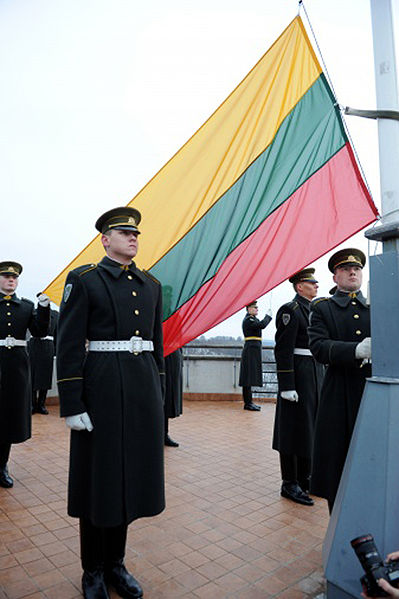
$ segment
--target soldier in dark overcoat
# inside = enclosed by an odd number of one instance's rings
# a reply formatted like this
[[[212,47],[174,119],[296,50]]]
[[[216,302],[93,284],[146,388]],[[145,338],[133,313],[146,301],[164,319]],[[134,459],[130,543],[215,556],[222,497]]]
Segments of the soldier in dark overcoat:
[[[28,342],[28,351],[30,363],[32,383],[32,413],[37,413],[47,415],[48,411],[45,406],[47,391],[52,388],[53,371],[55,351],[55,342],[58,313],[56,310],[50,309],[50,321],[48,333],[45,337],[32,336]]]
[[[251,386],[259,387],[263,386],[262,366],[262,331],[269,324],[272,318],[270,309],[262,320],[257,319],[258,309],[257,302],[253,301],[245,307],[247,311],[242,324],[242,328],[244,337],[244,346],[242,351],[240,369],[239,382],[239,386],[243,387],[243,393],[244,409],[254,411],[260,411],[261,407],[253,403]]]
[[[164,405],[165,427],[165,434],[164,441],[166,446],[173,447],[178,447],[179,443],[172,439],[169,435],[169,419],[173,419],[181,415],[183,410],[183,381],[182,377],[183,367],[183,356],[182,349],[180,348],[165,357],[165,401]]]
[[[364,388],[366,377],[371,376],[371,365],[370,314],[367,302],[360,290],[362,279],[362,272],[366,259],[364,253],[353,247],[336,252],[330,259],[328,265],[337,287],[333,296],[316,300],[311,304],[310,326],[308,330],[310,349],[317,360],[327,366],[321,393],[320,404],[316,421],[311,490],[313,494],[326,498],[331,512],[339,484],[357,415]]]
[[[68,274],[60,311],[57,336],[57,371],[61,413],[71,430],[70,462],[68,500],[68,515],[80,518],[81,559],[83,568],[82,587],[86,599],[109,599],[107,585],[113,586],[120,596],[132,599],[143,596],[139,582],[125,569],[124,558],[128,524],[137,518],[156,515],[164,509],[164,471],[163,464],[164,430],[163,402],[164,368],[162,333],[162,300],[160,283],[146,272],[138,269],[132,260],[137,252],[138,225],[141,217],[138,211],[128,206],[108,211],[97,220],[96,227],[102,234],[101,239],[107,254],[99,263],[79,267]]]
[[[314,429],[324,371],[324,367],[314,359],[309,349],[309,342],[307,330],[309,323],[310,301],[317,296],[318,283],[314,276],[315,268],[306,268],[294,275],[288,280],[293,284],[296,294],[294,300],[280,307],[276,317],[275,354],[278,384],[278,394],[274,426],[273,449],[279,451],[282,481],[281,496],[304,505],[313,505],[313,501],[308,494],[310,486],[311,462],[313,449]]]
[[[28,355],[26,349],[26,336],[28,330],[32,334],[45,336],[47,332],[49,323],[49,298],[43,294],[38,294],[39,303],[36,310],[32,301],[17,296],[15,292],[22,269],[19,263],[7,261],[0,263],[0,486],[7,488],[13,487],[13,479],[9,476],[7,464],[11,448],[11,444],[23,442],[31,437],[31,382]]]

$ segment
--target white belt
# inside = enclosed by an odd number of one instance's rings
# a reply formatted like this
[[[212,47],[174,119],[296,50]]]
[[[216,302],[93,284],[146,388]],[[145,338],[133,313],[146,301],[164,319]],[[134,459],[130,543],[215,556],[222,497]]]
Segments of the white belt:
[[[11,348],[16,346],[20,346],[22,347],[27,345],[27,342],[24,340],[20,340],[16,339],[13,337],[8,337],[4,339],[0,339],[0,346],[5,346],[3,347]]]
[[[94,341],[89,341],[88,347],[89,351],[101,351],[105,352],[114,351],[128,351],[132,353],[139,353],[143,351],[154,351],[153,342],[151,341],[144,340],[140,337],[133,336],[128,340]]]
[[[295,355],[310,356],[312,357],[312,354],[310,350],[309,349],[301,348],[296,348],[295,347],[294,352]]]
[[[54,338],[53,336],[45,336],[47,337],[42,337],[39,339],[44,340],[52,340],[53,342]]]

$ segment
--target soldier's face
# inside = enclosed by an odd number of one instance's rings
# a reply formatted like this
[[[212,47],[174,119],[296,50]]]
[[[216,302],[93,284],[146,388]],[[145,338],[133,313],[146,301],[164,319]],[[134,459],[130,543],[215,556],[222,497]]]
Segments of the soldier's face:
[[[120,262],[129,261],[136,256],[138,249],[138,244],[137,233],[133,231],[123,230],[110,230],[107,234],[102,236],[102,242],[106,251],[108,256]]]
[[[18,282],[18,277],[14,275],[0,275],[0,289],[3,293],[8,294],[12,294],[15,290],[17,288]]]
[[[297,290],[300,295],[309,300],[310,300],[314,299],[317,295],[318,285],[319,284],[306,281],[297,284]]]
[[[248,313],[251,315],[256,316],[258,313],[258,307],[256,306],[250,306],[248,309]]]
[[[358,266],[354,266],[345,265],[338,267],[335,271],[333,279],[337,286],[339,290],[346,292],[354,292],[359,290],[361,286],[362,282],[362,269]]]

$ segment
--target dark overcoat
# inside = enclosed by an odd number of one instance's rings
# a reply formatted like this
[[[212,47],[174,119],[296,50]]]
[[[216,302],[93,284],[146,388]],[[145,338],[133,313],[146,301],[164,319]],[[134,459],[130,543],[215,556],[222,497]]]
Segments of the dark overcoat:
[[[311,304],[310,326],[308,330],[310,349],[317,360],[327,366],[321,393],[320,403],[316,423],[311,490],[314,494],[334,502],[350,442],[364,388],[366,377],[371,376],[371,365],[355,358],[355,348],[363,339],[370,336],[370,320],[369,307],[361,292],[352,295],[337,291],[333,297],[316,300]]]
[[[164,406],[165,412],[165,417],[170,418],[175,418],[181,415],[183,410],[183,381],[182,377],[183,363],[183,356],[181,348],[164,357],[165,359],[165,402]]]
[[[40,337],[32,336],[28,342],[28,351],[31,369],[32,387],[33,391],[40,390],[47,390],[52,388],[52,382],[55,350],[55,339],[58,316],[58,312],[54,310],[50,310],[50,323],[47,337]]]
[[[262,331],[270,322],[272,318],[267,315],[261,320],[247,313],[243,320],[242,327],[244,338],[244,345],[241,358],[239,381],[239,386],[254,386],[258,387],[263,386],[262,367]]]
[[[68,274],[60,310],[57,337],[57,371],[61,413],[62,417],[88,412],[93,425],[93,432],[71,430],[70,461],[68,497],[68,514],[73,517],[88,518],[95,526],[110,527],[126,524],[139,517],[155,515],[164,509],[164,474],[163,459],[164,425],[163,402],[160,379],[164,374],[161,284],[133,264],[126,268],[106,256],[98,265],[90,265],[73,270]],[[109,352],[85,351],[86,340],[129,340],[134,335],[154,342],[154,352],[131,353],[127,351]]]
[[[275,354],[278,384],[278,394],[274,427],[273,448],[284,454],[295,455],[311,459],[313,450],[314,430],[324,372],[324,366],[316,361],[312,355],[294,355],[294,348],[309,350],[308,329],[310,301],[297,294],[293,301],[281,306],[276,317]],[[298,402],[289,401],[281,397],[280,392],[294,390],[298,393]]]
[[[28,354],[25,347],[16,347],[9,348],[0,346],[0,443],[20,443],[31,437],[31,384]],[[19,298],[14,294],[8,297],[0,292],[0,339],[11,337],[24,341],[28,330],[31,334],[46,336],[48,328],[50,307],[39,307],[35,310],[33,302],[24,298]]]

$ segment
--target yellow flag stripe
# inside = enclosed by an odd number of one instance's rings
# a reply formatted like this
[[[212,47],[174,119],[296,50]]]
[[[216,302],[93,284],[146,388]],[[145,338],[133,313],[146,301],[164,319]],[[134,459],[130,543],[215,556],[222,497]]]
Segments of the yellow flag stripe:
[[[299,15],[290,24],[243,80],[205,123],[128,204],[142,212],[140,248],[137,264],[140,268],[149,269],[187,233],[235,182],[272,141],[284,119],[310,87],[321,73],[321,68],[312,48]],[[68,271],[80,265],[98,261],[103,255],[99,235],[74,259],[45,290],[56,304],[61,300],[63,284]]]

